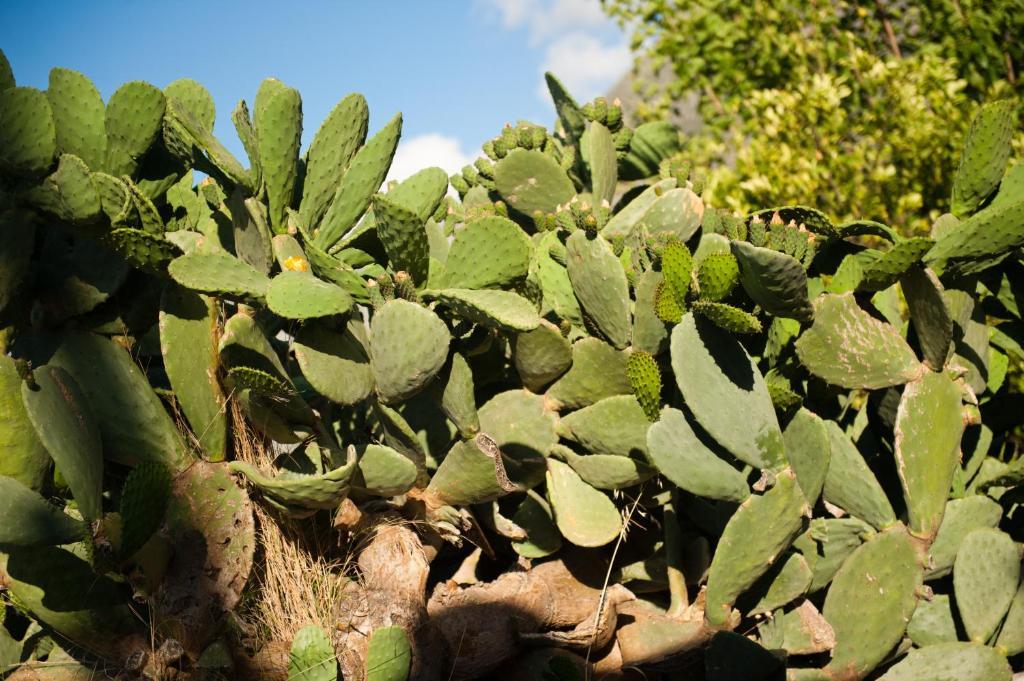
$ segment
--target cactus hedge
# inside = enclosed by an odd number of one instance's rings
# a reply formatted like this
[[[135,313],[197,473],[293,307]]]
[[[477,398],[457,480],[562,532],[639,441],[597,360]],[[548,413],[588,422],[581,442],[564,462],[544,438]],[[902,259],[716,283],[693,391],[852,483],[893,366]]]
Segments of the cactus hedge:
[[[304,150],[301,95],[272,78],[231,115],[248,160],[237,160],[213,134],[214,100],[196,81],[124,84],[106,102],[82,73],[54,68],[46,92],[18,85],[0,52],[0,594],[0,674],[13,679],[586,679],[1009,679],[1024,663],[1024,584],[1021,579],[1020,372],[1024,334],[1019,296],[1024,280],[1024,164],[1007,159],[1018,113],[1004,101],[983,107],[969,133],[951,194],[955,213],[938,219],[929,237],[905,238],[871,219],[839,224],[811,206],[774,207],[740,217],[703,202],[701,180],[664,124],[626,125],[617,102],[577,103],[552,75],[547,78],[559,120],[550,128],[519,121],[483,145],[483,155],[451,178],[435,167],[383,185],[401,135],[401,115],[370,131],[367,102],[355,93],[340,100]],[[269,550],[261,538],[272,525],[322,537],[347,557],[332,569],[340,585],[327,622],[296,622],[288,641],[262,635],[252,616]]]

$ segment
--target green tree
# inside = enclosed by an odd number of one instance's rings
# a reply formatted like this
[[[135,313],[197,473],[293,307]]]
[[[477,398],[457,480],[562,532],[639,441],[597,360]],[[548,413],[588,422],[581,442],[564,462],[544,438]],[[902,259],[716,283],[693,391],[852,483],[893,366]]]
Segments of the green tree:
[[[687,92],[697,91],[704,128],[687,142],[695,163],[709,167],[709,200],[738,211],[789,203],[812,203],[842,219],[873,217],[908,232],[923,231],[948,205],[947,188],[957,165],[957,151],[977,104],[999,97],[1020,97],[1019,73],[1024,61],[1024,4],[1023,0],[890,2],[791,0],[783,2],[748,1],[603,0],[606,11],[632,30],[632,45],[638,56],[638,73],[659,73],[659,78],[638,76],[636,84],[644,102],[635,112],[641,120],[665,115]]]

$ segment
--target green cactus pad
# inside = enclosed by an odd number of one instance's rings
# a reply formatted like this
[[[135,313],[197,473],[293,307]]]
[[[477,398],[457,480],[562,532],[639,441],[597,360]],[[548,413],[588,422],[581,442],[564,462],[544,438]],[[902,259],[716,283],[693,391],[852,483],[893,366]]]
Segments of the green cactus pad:
[[[599,332],[617,349],[625,348],[630,342],[631,324],[629,286],[625,273],[610,246],[603,237],[589,238],[581,229],[572,233],[567,240],[567,271],[574,292],[583,310],[593,322]]]
[[[651,461],[666,478],[681,488],[698,496],[713,499],[741,503],[751,494],[744,474],[720,457],[698,436],[681,411],[667,407],[661,411],[660,421],[651,425],[647,433],[647,450]]]
[[[634,458],[612,454],[594,454],[580,455],[561,445],[556,445],[555,450],[587,484],[598,489],[615,490],[633,486],[653,477],[658,472],[642,461]]]
[[[541,236],[533,250],[528,273],[528,281],[540,288],[545,308],[553,310],[559,317],[579,326],[583,325],[582,312],[574,293],[565,267],[555,260],[550,254],[553,249],[562,247],[555,232],[550,232]]]
[[[480,425],[475,400],[475,395],[472,371],[466,359],[460,353],[453,353],[450,363],[442,377],[443,387],[441,391],[440,402],[441,408],[450,421],[457,427],[461,435],[465,438],[473,437],[480,429]]]
[[[386,251],[393,270],[409,272],[415,282],[421,284],[427,281],[429,265],[429,244],[423,220],[415,212],[394,202],[386,195],[376,195],[373,200],[377,233]]]
[[[413,461],[390,447],[377,444],[369,444],[357,449],[359,456],[358,466],[360,477],[356,484],[374,495],[389,497],[405,493],[413,486],[417,477],[417,466]]]
[[[161,536],[169,541],[174,558],[157,594],[150,602],[154,618],[162,623],[167,636],[177,639],[191,659],[195,659],[223,629],[225,619],[238,604],[251,572],[256,543],[252,504],[245,492],[232,480],[226,465],[198,461],[174,477],[171,499]],[[197,545],[205,547],[204,551],[196,552]],[[179,560],[188,555],[190,560]]]
[[[957,640],[957,634],[949,595],[943,594],[934,594],[930,600],[924,599],[919,603],[907,627],[907,635],[916,646],[923,647]]]
[[[126,227],[113,230],[104,236],[103,242],[124,259],[128,264],[151,273],[158,274],[165,272],[171,262],[177,257],[181,255],[181,249],[173,243],[163,238],[146,231]]]
[[[286,231],[286,209],[291,205],[295,191],[302,129],[302,111],[301,98],[298,91],[283,85],[256,106],[254,123],[260,164],[268,201],[270,222],[273,232],[280,234]]]
[[[712,324],[688,314],[673,330],[671,343],[672,367],[684,399],[698,422],[712,438],[739,459],[759,468],[781,468],[784,464],[783,438],[770,396],[757,366],[737,340]],[[743,414],[745,427],[737,430],[735,419],[736,413]]]
[[[932,370],[939,371],[945,366],[953,338],[953,322],[943,296],[943,287],[931,269],[920,267],[912,267],[900,278],[901,286],[925,362]]]
[[[1007,253],[1024,245],[1024,200],[1017,200],[993,205],[977,213],[940,237],[924,261],[939,275],[964,276],[978,273],[1003,260]]]
[[[69,516],[48,502],[40,495],[13,478],[0,475],[0,511],[4,520],[0,525],[0,545],[8,549],[15,547],[53,546],[73,543],[82,539],[89,532],[86,524]]]
[[[522,460],[506,457],[493,438],[485,433],[478,433],[474,438],[457,442],[448,452],[432,477],[427,488],[427,494],[447,505],[463,505],[490,502],[514,491],[522,491],[537,484],[535,480],[522,481],[511,477],[507,466],[513,466],[512,475],[520,472]],[[529,463],[543,465],[543,459],[539,459]]]
[[[140,369],[125,350],[109,339],[89,333],[78,332],[66,335],[50,363],[67,371],[79,386],[100,430],[105,458],[126,465],[135,465],[144,461],[158,461],[175,471],[190,462],[177,429]]]
[[[166,101],[166,116],[164,120],[164,144],[169,148],[184,146],[187,151],[187,158],[191,157],[193,147],[200,149],[208,158],[210,163],[232,182],[250,191],[254,191],[254,180],[250,173],[243,168],[239,161],[228,151],[202,122],[195,119],[187,104],[172,98]],[[111,152],[108,146],[108,159]],[[110,112],[108,103],[108,118]]]
[[[731,517],[723,532],[709,569],[705,617],[712,626],[720,627],[728,624],[735,599],[744,592],[773,565],[776,559],[793,541],[801,531],[805,517],[811,512],[792,471],[784,470],[777,475],[775,486],[763,495],[748,497]]]
[[[660,413],[660,401],[662,385],[660,372],[657,363],[650,354],[642,351],[634,351],[629,359],[627,367],[627,377],[633,390],[633,393],[648,419],[652,422],[657,421]]]
[[[998,503],[983,495],[973,495],[960,499],[953,499],[947,502],[945,511],[938,531],[929,549],[929,561],[926,579],[934,579],[948,575],[953,568],[954,560],[965,536],[975,529],[997,527],[1002,516],[1002,508]]]
[[[82,160],[72,154],[64,154],[60,158],[57,170],[29,192],[28,197],[36,206],[67,222],[84,223],[91,221],[100,214],[101,206],[101,199],[93,182],[88,168]]]
[[[729,631],[718,631],[710,640],[704,654],[705,672],[704,678],[708,681],[769,681],[780,677],[785,667],[784,661],[757,643],[740,634]]]
[[[561,537],[555,524],[551,508],[547,501],[535,492],[529,490],[511,518],[512,522],[526,531],[527,537],[521,540],[515,540],[511,542],[512,547],[519,555],[529,559],[545,557],[558,551],[562,545]]]
[[[974,681],[1010,681],[1013,674],[1006,659],[990,648],[974,643],[948,642],[913,650],[901,661],[892,667],[878,681],[935,681],[939,680]]]
[[[1001,628],[995,644],[996,649],[1007,656],[1017,655],[1024,651],[1024,582],[1018,589],[1011,604]]]
[[[582,139],[584,155],[590,169],[593,201],[598,205],[605,201],[610,204],[614,197],[617,184],[617,163],[615,146],[611,133],[607,127],[596,121],[588,124]]]
[[[21,389],[23,403],[39,439],[47,449],[67,483],[85,519],[91,522],[99,519],[102,514],[101,502],[103,469],[103,452],[100,431],[93,419],[85,395],[71,376],[60,367],[44,366],[34,372],[35,387],[23,381]]]
[[[731,245],[732,252],[739,264],[741,282],[748,295],[769,314],[806,321],[812,317],[813,313],[808,296],[806,271],[799,261],[788,255],[766,248],[758,247],[746,242],[734,241]]]
[[[321,627],[314,625],[306,625],[296,633],[291,644],[288,666],[288,681],[334,681],[338,680],[337,660],[331,640]]]
[[[783,432],[786,457],[795,473],[806,498],[811,505],[815,504],[820,496],[830,467],[831,447],[829,432],[825,421],[806,409],[801,408],[795,413]]]
[[[164,97],[176,99],[192,115],[193,119],[209,132],[213,131],[216,115],[215,104],[213,98],[203,85],[192,79],[182,78],[169,83],[164,89]]]
[[[653,270],[649,270],[640,275],[635,285],[635,298],[633,315],[632,344],[635,349],[647,352],[653,355],[658,355],[668,347],[668,339],[669,335],[665,322],[658,317],[655,307],[655,295],[658,288],[663,284],[663,274]]]
[[[854,444],[835,422],[829,421],[825,423],[829,438],[831,456],[823,490],[824,499],[878,529],[883,529],[895,523],[896,519],[893,508],[875,476]]]
[[[133,175],[144,154],[153,143],[161,129],[166,105],[164,94],[152,85],[141,81],[132,81],[118,88],[107,103],[104,120],[107,138],[106,157],[103,170],[114,176]]]
[[[646,434],[650,423],[636,398],[631,395],[620,395],[606,398],[596,403],[562,417],[558,429],[561,436],[578,443],[591,453],[645,458],[647,449]]]
[[[873,317],[859,307],[851,293],[840,295],[825,295],[818,298],[815,307],[815,322],[796,342],[797,353],[802,363],[813,373],[830,383],[844,387],[874,389],[898,385],[914,380],[921,375],[923,368],[914,353],[896,328]]]
[[[440,205],[448,189],[448,176],[441,168],[432,167],[421,170],[408,177],[389,190],[387,196],[391,201],[412,211],[424,221],[433,215]]]
[[[296,271],[283,271],[272,279],[266,291],[266,301],[268,306],[275,314],[288,319],[308,319],[343,314],[349,311],[353,304],[353,299],[346,291],[337,285],[320,280],[308,272]]]
[[[406,681],[412,664],[412,649],[405,630],[398,626],[389,626],[374,630],[370,636],[367,652],[366,663],[366,681]]]
[[[622,162],[623,179],[632,180],[647,178],[657,174],[661,161],[680,151],[682,147],[680,132],[676,126],[666,121],[658,121],[638,125],[631,140],[628,153]]]
[[[81,158],[90,169],[99,170],[104,166],[107,141],[104,123],[105,109],[100,93],[89,79],[79,72],[63,68],[55,68],[50,71],[47,96],[53,115],[58,153],[69,153]]]
[[[270,279],[239,259],[222,252],[193,252],[175,259],[168,265],[168,272],[173,279],[186,288],[203,293],[228,296],[250,301],[258,301],[263,299],[270,284]]]
[[[368,109],[366,101],[362,95],[355,93],[348,95],[335,105],[316,133],[306,155],[306,170],[299,212],[303,222],[311,226],[317,225],[327,209],[332,198],[338,182],[355,153],[365,140],[368,122]]]
[[[25,87],[14,87],[0,92],[0,167],[12,173],[24,173],[31,176],[41,176],[50,167],[57,149],[57,144],[54,120],[50,105],[45,94],[37,89]]]
[[[739,267],[736,258],[730,253],[711,253],[702,260],[697,271],[697,280],[700,299],[715,302],[720,301],[730,294],[735,287],[739,280]]]
[[[597,338],[587,337],[574,343],[572,347],[572,364],[569,370],[548,389],[547,395],[558,409],[572,409],[581,408],[613,395],[632,394],[632,389],[628,379],[628,352],[617,350]]]
[[[423,292],[424,297],[437,301],[439,305],[448,309],[454,315],[466,320],[509,331],[531,331],[539,326],[541,319],[533,303],[512,291],[458,289],[454,289],[428,290]]]
[[[953,185],[950,210],[955,216],[962,217],[972,214],[999,186],[1011,152],[1011,142],[1017,126],[1017,106],[1014,100],[1006,99],[985,104],[975,114],[968,132]]]
[[[282,473],[275,476],[265,475],[251,464],[243,461],[232,461],[227,465],[230,471],[241,475],[273,503],[285,509],[304,509],[308,510],[336,508],[348,493],[350,483],[357,469],[357,460],[353,454],[344,465],[319,475],[303,475],[292,473]]]
[[[390,167],[401,132],[402,124],[401,114],[396,114],[382,129],[355,153],[339,183],[329,206],[319,227],[314,233],[314,242],[317,247],[327,251],[346,234],[363,214],[383,182]]]
[[[753,592],[763,594],[746,616],[766,615],[790,603],[806,593],[813,579],[813,572],[802,554],[795,552],[789,554],[784,560],[776,562],[772,567],[760,580],[761,584],[754,587]]]
[[[966,632],[971,641],[983,644],[994,634],[1015,596],[1020,579],[1021,565],[1021,552],[1009,535],[995,528],[980,528],[969,532],[961,542],[953,568],[953,581],[958,610]]]
[[[499,216],[488,216],[471,221],[458,231],[451,245],[445,265],[444,286],[455,288],[496,288],[508,285],[522,278],[527,274],[531,251],[530,240],[520,227],[510,220]]]
[[[543,319],[540,324],[533,330],[517,334],[515,338],[513,360],[520,379],[525,387],[538,393],[554,380],[565,373],[572,363],[572,347],[556,326]]]
[[[802,600],[799,606],[788,610],[775,612],[758,627],[760,643],[764,646],[774,650],[783,649],[790,655],[802,655],[829,652],[835,643],[832,629],[810,601]],[[802,669],[790,667],[787,672],[789,681],[831,681],[830,677],[817,669]]]
[[[622,530],[622,520],[616,507],[606,495],[585,483],[569,465],[553,459],[548,459],[547,488],[548,498],[554,513],[556,524],[563,537],[574,545],[585,547],[603,546],[615,540]]]
[[[447,358],[450,335],[443,321],[429,310],[417,304],[402,300],[394,300],[387,303],[374,316],[371,322],[370,355],[378,393],[385,403],[399,402],[410,397],[428,384],[440,370]]]
[[[708,319],[723,330],[738,334],[745,334],[760,333],[763,329],[761,322],[756,316],[741,309],[727,304],[699,300],[694,302],[692,308],[694,313]]]
[[[51,464],[51,458],[37,435],[23,404],[21,392],[22,381],[14,359],[3,354],[0,358],[0,449],[4,454],[0,459],[0,475],[12,478],[29,488],[37,491],[41,490],[49,475]]]
[[[495,165],[495,183],[502,198],[511,208],[529,216],[539,211],[543,214],[553,213],[558,206],[566,203],[575,196],[576,192],[572,182],[566,173],[551,156],[535,150],[515,149]]]
[[[910,532],[916,536],[929,539],[934,537],[940,525],[955,471],[958,467],[960,454],[960,442],[964,427],[962,419],[960,389],[947,374],[928,372],[923,376],[907,385],[897,412],[894,436],[894,452],[907,506]]]
[[[923,237],[912,237],[898,242],[887,252],[879,258],[863,265],[860,281],[859,288],[870,291],[881,291],[896,283],[900,277],[918,263],[932,247],[935,242],[931,239]]]
[[[833,678],[862,678],[877,666],[900,640],[917,604],[917,591],[921,584],[922,573],[911,541],[902,525],[894,526],[874,536],[854,551],[836,574],[824,602],[823,614],[835,632],[836,642],[831,662],[825,669]]]
[[[666,191],[652,203],[637,222],[637,227],[645,230],[649,236],[666,236],[670,235],[680,242],[688,242],[700,227],[704,211],[703,201],[692,191],[684,186]]]
[[[373,389],[374,381],[368,358],[359,343],[348,333],[337,333],[317,324],[306,324],[296,333],[293,348],[300,368],[306,378],[318,392],[334,402],[344,405],[354,405],[365,399]]]
[[[7,590],[19,606],[56,633],[62,641],[69,641],[107,659],[117,660],[126,644],[148,645],[148,637],[142,638],[142,627],[130,605],[130,592],[125,586],[106,576],[96,575],[87,557],[87,549],[84,543],[65,546],[43,546],[32,548],[22,548],[0,557],[0,565],[7,577]]]
[[[826,586],[853,551],[862,544],[863,538],[873,534],[872,528],[864,522],[856,518],[817,518],[810,522],[808,530],[794,541],[794,547],[803,554],[813,572],[813,578],[808,590],[811,594]]]
[[[500,392],[479,408],[480,429],[491,436],[501,448],[506,457],[522,461],[526,460],[535,461],[547,456],[558,440],[556,429],[556,417],[543,397],[521,389]],[[532,478],[533,470],[524,470],[519,479],[537,482],[544,477],[542,469],[536,481]],[[508,475],[515,477],[514,471],[510,471]]]
[[[666,179],[649,186],[612,217],[602,229],[602,235],[607,239],[627,236],[634,232],[634,228],[643,217],[645,213],[663,194],[676,187],[676,181],[672,179]]]
[[[121,495],[119,512],[122,522],[121,555],[126,558],[133,556],[161,526],[169,504],[171,489],[171,478],[170,471],[160,463],[149,461],[140,464],[131,471],[125,481]]]
[[[226,399],[217,380],[219,357],[216,340],[218,329],[218,310],[210,299],[170,283],[165,289],[161,299],[159,325],[161,350],[165,369],[176,399],[206,456],[213,461],[223,460],[226,454],[227,438]]]

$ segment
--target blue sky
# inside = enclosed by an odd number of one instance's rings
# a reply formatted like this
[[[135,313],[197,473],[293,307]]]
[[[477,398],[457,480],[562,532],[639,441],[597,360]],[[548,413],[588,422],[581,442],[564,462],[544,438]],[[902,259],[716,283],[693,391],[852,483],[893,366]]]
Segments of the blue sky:
[[[240,98],[251,102],[261,78],[272,75],[300,90],[303,100],[306,144],[332,106],[348,92],[364,93],[371,109],[371,133],[397,111],[403,111],[404,131],[392,175],[399,178],[427,165],[441,165],[450,173],[477,156],[481,142],[498,133],[503,123],[523,119],[550,125],[554,114],[543,88],[542,71],[553,70],[580,100],[605,92],[631,65],[624,34],[601,14],[598,0],[291,0],[220,1],[4,0],[0,4],[0,44],[13,66],[18,84],[45,88],[51,66],[71,67],[90,76],[106,99],[124,81],[142,79],[161,87],[179,77],[195,78],[209,89],[217,102],[217,135],[240,159],[245,157],[228,117]]]

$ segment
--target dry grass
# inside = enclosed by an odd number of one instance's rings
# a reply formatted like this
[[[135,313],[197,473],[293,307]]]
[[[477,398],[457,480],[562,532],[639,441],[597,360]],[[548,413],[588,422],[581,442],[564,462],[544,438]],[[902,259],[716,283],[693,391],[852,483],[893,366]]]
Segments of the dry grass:
[[[318,625],[330,634],[334,627],[332,611],[348,579],[346,572],[351,562],[350,557],[336,543],[337,534],[330,527],[316,528],[311,519],[297,523],[267,511],[257,503],[255,508],[259,557],[254,576],[256,590],[248,611],[253,622],[270,640],[291,641],[295,633],[305,625]],[[273,453],[268,443],[248,426],[238,404],[231,402],[236,457],[264,469],[269,468],[273,460]]]

